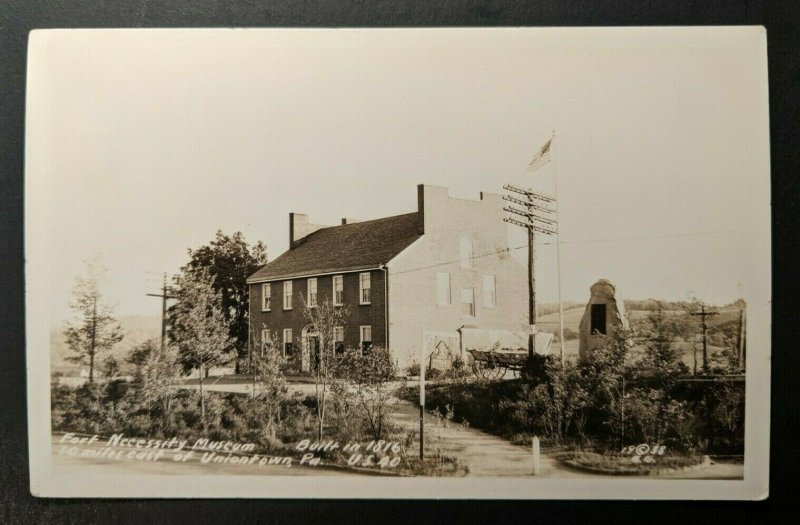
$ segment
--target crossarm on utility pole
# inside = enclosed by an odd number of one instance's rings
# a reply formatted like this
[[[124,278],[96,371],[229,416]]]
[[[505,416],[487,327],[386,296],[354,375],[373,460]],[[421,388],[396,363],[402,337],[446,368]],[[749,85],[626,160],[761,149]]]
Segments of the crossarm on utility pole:
[[[158,297],[162,298],[161,334],[161,350],[163,351],[165,347],[166,331],[167,299],[176,299],[177,296],[167,294],[169,290],[168,291],[166,276],[166,272],[163,279],[162,294],[146,294],[147,296]]]
[[[697,316],[701,317],[703,350],[703,373],[708,374],[709,370],[708,363],[707,340],[707,325],[706,318],[710,316],[719,315],[719,312],[713,311],[706,311],[707,305],[700,304],[701,310],[700,312],[693,312],[689,315]]]

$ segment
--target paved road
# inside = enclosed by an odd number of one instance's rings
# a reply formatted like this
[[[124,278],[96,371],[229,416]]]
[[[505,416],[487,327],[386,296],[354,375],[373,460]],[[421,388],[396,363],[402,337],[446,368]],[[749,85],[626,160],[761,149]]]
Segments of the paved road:
[[[425,431],[433,435],[434,447],[440,447],[445,454],[457,457],[468,466],[470,476],[532,476],[533,464],[532,449],[515,445],[504,439],[451,421],[447,422],[431,413],[427,413]],[[680,472],[659,476],[636,476],[641,479],[743,479],[743,464],[719,463],[697,471]],[[570,468],[557,461],[548,450],[543,450],[540,456],[540,478],[604,478],[617,477],[601,474],[595,474]],[[407,429],[417,432],[419,428],[419,407],[405,401],[398,401],[390,416],[393,421]],[[418,454],[419,448],[417,444],[413,453]]]
[[[431,435],[434,447],[442,449],[443,453],[456,457],[468,466],[470,476],[532,476],[533,458],[531,449],[515,445],[504,439],[451,421],[447,422],[442,418],[427,412],[425,432]],[[418,431],[419,425],[419,408],[406,401],[398,401],[390,416],[393,421],[409,430]],[[566,468],[546,453],[540,456],[540,477],[603,477]],[[414,450],[414,454],[418,454],[419,449],[418,444]]]

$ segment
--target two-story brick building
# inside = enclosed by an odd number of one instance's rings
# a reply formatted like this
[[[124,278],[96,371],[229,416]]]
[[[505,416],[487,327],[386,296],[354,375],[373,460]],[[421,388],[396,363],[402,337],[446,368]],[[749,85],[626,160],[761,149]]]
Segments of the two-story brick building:
[[[388,347],[401,368],[420,360],[424,329],[440,353],[444,347],[450,356],[463,355],[467,348],[486,347],[498,342],[507,346],[524,346],[527,309],[526,268],[510,253],[501,195],[481,193],[480,200],[450,198],[447,188],[419,185],[418,190],[418,208],[416,212],[357,223],[343,218],[341,225],[328,227],[309,223],[307,215],[290,214],[290,249],[249,277],[251,323],[259,333],[258,340],[276,339],[285,353],[301,356],[302,368],[307,370],[313,348],[317,343],[316,335],[303,313],[304,304],[314,304],[326,300],[349,307],[349,317],[338,332],[341,346],[349,348]]]

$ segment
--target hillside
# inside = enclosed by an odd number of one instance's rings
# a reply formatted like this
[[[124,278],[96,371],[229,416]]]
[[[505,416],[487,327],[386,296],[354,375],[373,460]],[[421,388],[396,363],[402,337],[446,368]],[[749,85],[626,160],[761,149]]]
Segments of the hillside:
[[[719,310],[719,315],[708,318],[709,336],[718,329],[728,326],[738,327],[739,319],[739,309],[733,308],[729,309]],[[578,333],[580,321],[584,313],[585,306],[564,309],[564,328]],[[559,330],[559,315],[557,312],[537,317],[537,327],[540,331],[558,334]],[[694,352],[690,343],[680,343],[683,350],[683,361],[691,368],[694,362]],[[577,358],[579,344],[577,339],[567,339],[565,347],[565,356]],[[648,310],[629,310],[627,314],[630,321],[635,321],[643,319],[652,312]],[[551,351],[557,355],[560,351],[559,342],[554,342]],[[721,348],[708,344],[709,353],[720,351]],[[698,360],[700,358],[698,349]]]
[[[126,367],[125,359],[132,348],[140,344],[149,338],[160,339],[161,319],[157,316],[130,316],[120,318],[119,322],[125,335],[124,339],[108,352],[100,355],[100,362],[108,355],[113,355],[125,371]],[[63,332],[64,326],[51,329],[50,338],[50,360],[52,372],[60,372],[66,375],[77,375],[81,367],[67,360],[66,357],[71,353],[66,344],[66,339]]]

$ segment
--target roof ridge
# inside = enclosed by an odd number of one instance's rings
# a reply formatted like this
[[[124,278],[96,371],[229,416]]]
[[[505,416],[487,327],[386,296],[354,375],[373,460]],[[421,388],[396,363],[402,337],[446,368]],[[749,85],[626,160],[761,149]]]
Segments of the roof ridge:
[[[304,236],[296,246],[283,253],[265,265],[249,277],[248,281],[267,277],[296,275],[323,270],[359,268],[381,264],[389,261],[421,235],[417,229],[418,211],[363,221],[325,227]]]
[[[362,225],[370,223],[374,223],[379,221],[383,221],[412,215],[416,215],[420,212],[417,211],[373,219],[363,220],[358,220],[355,222],[350,223],[333,225],[324,227],[314,231],[309,236],[320,231],[329,229],[334,228],[338,228],[348,226]]]

